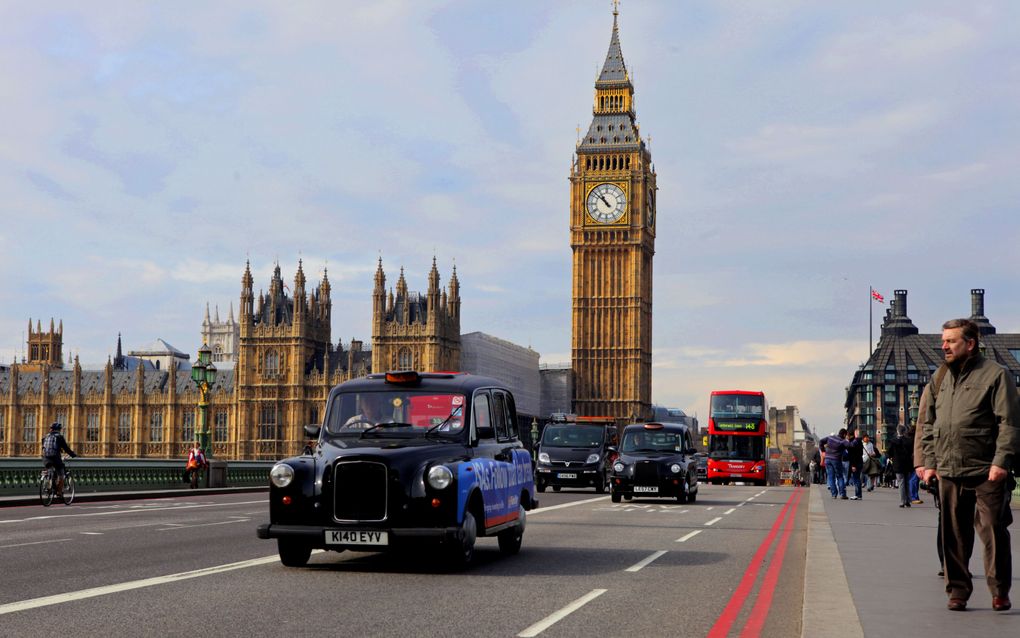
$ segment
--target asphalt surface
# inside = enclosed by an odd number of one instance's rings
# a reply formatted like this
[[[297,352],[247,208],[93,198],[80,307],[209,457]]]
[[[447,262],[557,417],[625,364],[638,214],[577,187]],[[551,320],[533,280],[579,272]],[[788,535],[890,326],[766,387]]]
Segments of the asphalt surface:
[[[581,491],[543,494],[541,509],[531,512],[520,555],[502,556],[494,539],[480,539],[473,566],[451,574],[428,552],[412,555],[351,552],[313,554],[308,568],[284,568],[275,557],[275,543],[255,538],[254,526],[267,520],[266,494],[188,495],[161,499],[88,503],[46,508],[30,505],[0,509],[0,559],[5,575],[0,586],[0,636],[37,635],[43,626],[78,635],[183,635],[197,620],[202,634],[236,636],[338,634],[365,636],[626,636],[708,635],[714,626],[723,635],[751,634],[788,636],[801,634],[809,490],[704,485],[696,505],[653,499],[612,504],[608,497]]]

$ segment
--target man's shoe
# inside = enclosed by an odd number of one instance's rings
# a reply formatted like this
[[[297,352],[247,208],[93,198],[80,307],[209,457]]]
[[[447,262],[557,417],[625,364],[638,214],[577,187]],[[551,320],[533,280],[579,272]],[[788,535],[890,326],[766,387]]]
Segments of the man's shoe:
[[[904,504],[907,508],[911,507],[911,502],[910,504],[909,502]]]
[[[847,500],[849,498],[845,495],[842,495],[840,498],[843,500]]]
[[[1001,597],[993,596],[992,603],[993,610],[998,611],[1006,611],[1011,609],[1011,603],[1008,597]]]
[[[903,508],[907,505],[901,503],[899,506],[899,508]]]
[[[851,496],[850,495],[849,500],[859,500],[859,497],[855,496]]]
[[[940,569],[937,574],[940,577],[944,577],[944,569]]]
[[[911,501],[911,503],[916,504],[923,504],[923,501],[919,499],[915,499]]]
[[[950,598],[947,605],[947,609],[953,611],[966,611],[967,602],[966,600],[957,598]]]

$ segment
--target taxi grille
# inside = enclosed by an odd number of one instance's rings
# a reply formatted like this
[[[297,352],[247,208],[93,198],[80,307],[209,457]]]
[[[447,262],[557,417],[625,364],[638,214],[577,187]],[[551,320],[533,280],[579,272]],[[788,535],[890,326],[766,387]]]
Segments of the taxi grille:
[[[658,471],[659,465],[656,461],[640,461],[635,465],[634,472],[634,480],[636,485],[658,485],[659,481],[659,475]]]
[[[351,461],[337,463],[334,474],[334,519],[341,522],[362,521],[381,521],[386,519],[387,505],[387,470],[384,464],[376,462]]]

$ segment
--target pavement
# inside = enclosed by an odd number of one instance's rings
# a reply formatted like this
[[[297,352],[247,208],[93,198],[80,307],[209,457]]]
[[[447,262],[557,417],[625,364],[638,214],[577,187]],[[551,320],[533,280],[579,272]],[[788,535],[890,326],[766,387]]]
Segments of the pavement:
[[[218,488],[200,488],[192,489],[188,488],[156,490],[104,492],[76,492],[73,503],[109,501],[132,500],[151,498],[163,498],[199,495],[256,492],[268,492],[269,486],[228,487]],[[0,496],[0,508],[7,507],[39,504],[39,498],[38,494],[15,496]],[[61,503],[55,498],[56,505]]]
[[[936,575],[940,567],[936,548],[937,512],[928,493],[921,492],[922,504],[899,509],[898,489],[877,488],[858,501],[832,499],[825,485],[812,485],[810,497],[802,636],[877,637],[903,638],[910,636],[958,638],[962,636],[1020,636],[1020,586],[1014,569],[1013,608],[1010,612],[996,612],[991,609],[991,596],[986,585],[981,545],[977,542],[970,566],[974,579],[974,591],[965,613],[948,611],[943,577]],[[1010,539],[1015,564],[1020,553],[1020,542],[1014,528]],[[1011,506],[1016,511],[1018,504],[1015,499]]]

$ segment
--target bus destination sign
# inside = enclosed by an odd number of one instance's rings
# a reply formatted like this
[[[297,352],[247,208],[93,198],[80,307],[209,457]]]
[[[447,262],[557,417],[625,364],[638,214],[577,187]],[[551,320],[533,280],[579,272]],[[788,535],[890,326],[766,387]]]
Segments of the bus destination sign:
[[[757,421],[715,421],[715,429],[719,431],[744,432],[756,432],[760,429]]]

